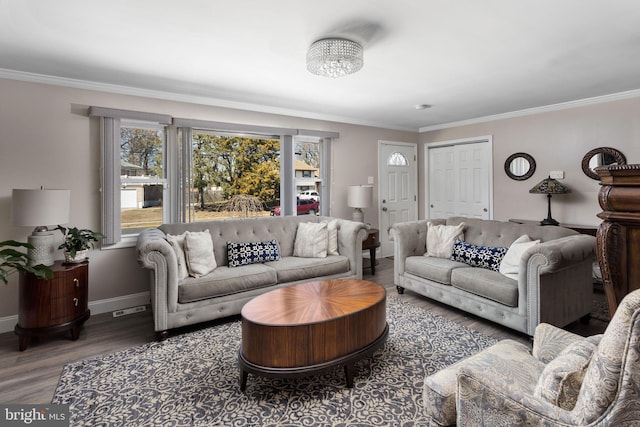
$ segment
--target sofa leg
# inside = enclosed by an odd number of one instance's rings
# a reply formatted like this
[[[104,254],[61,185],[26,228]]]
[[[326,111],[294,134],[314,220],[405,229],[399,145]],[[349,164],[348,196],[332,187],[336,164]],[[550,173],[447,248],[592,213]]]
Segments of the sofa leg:
[[[168,331],[166,330],[162,331],[156,331],[156,340],[159,341],[163,341],[167,339],[169,335]]]
[[[398,294],[403,294],[405,289],[406,288],[404,288],[400,286],[396,286]]]
[[[581,317],[580,320],[581,323],[587,325],[590,323],[591,315],[590,313]]]

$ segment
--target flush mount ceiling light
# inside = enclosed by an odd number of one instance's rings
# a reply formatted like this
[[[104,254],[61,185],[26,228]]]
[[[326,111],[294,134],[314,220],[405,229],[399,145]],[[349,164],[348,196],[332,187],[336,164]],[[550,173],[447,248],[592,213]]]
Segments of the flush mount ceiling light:
[[[311,73],[322,76],[333,78],[340,77],[355,73],[363,67],[363,47],[358,43],[347,39],[337,38],[326,38],[317,41],[312,44],[308,50],[306,60],[307,64],[307,68]]]

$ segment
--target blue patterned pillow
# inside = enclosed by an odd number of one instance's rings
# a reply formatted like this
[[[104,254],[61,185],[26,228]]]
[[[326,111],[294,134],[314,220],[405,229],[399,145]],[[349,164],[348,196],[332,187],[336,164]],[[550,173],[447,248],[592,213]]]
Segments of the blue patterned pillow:
[[[479,267],[489,269],[498,272],[502,260],[508,249],[504,247],[492,247],[478,246],[465,242],[461,240],[457,240],[454,245],[450,259],[454,261],[462,262],[474,267]]]
[[[233,267],[269,261],[275,261],[280,260],[279,247],[277,242],[274,238],[274,240],[262,242],[234,242],[228,241],[227,244],[228,266]]]

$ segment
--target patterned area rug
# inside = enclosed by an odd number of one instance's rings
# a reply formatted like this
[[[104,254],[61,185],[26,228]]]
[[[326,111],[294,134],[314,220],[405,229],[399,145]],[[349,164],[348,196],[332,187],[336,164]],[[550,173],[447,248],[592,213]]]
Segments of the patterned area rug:
[[[424,377],[490,345],[494,340],[406,302],[395,296],[388,296],[387,307],[390,332],[386,344],[371,357],[357,363],[354,389],[346,389],[343,369],[339,368],[322,375],[293,379],[269,379],[249,375],[246,392],[240,392],[237,356],[241,334],[241,325],[239,320],[136,347],[107,356],[82,361],[65,366],[52,403],[70,405],[72,426],[118,425],[225,426],[362,426],[385,425],[404,426],[425,425],[422,402],[422,387]]]

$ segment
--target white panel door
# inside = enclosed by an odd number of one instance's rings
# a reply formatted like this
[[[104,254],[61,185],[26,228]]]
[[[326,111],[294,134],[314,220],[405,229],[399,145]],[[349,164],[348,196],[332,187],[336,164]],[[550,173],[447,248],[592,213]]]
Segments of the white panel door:
[[[393,255],[393,243],[389,238],[388,228],[395,223],[417,220],[417,145],[410,143],[379,141],[379,220],[381,251],[381,256],[384,257]]]
[[[429,163],[429,196],[430,206],[428,218],[444,218],[455,215],[455,159],[453,146],[447,146],[430,149],[428,159]]]
[[[457,177],[456,184],[457,188],[455,193],[457,197],[455,209],[455,215],[483,219],[489,219],[489,171],[488,164],[490,161],[490,148],[487,143],[476,143],[474,144],[462,144],[454,146],[455,157],[457,161]]]
[[[492,218],[491,207],[491,184],[492,162],[491,145],[489,141],[465,142],[433,147],[426,146],[428,170],[427,178],[428,184],[428,201],[427,218],[445,218],[453,216],[462,216],[486,219]]]

